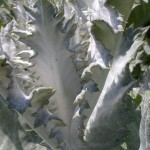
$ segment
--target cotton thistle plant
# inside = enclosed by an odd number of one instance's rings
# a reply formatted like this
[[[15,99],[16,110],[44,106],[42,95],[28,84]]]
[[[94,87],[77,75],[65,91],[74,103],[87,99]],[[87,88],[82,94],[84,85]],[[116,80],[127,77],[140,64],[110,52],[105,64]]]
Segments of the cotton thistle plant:
[[[0,92],[3,109],[9,112],[8,116],[14,115],[17,121],[14,127],[15,131],[11,136],[8,133],[8,137],[12,140],[14,135],[19,142],[10,142],[9,148],[5,144],[1,145],[3,149],[33,149],[90,150],[106,150],[131,149],[148,150],[149,137],[146,133],[149,127],[148,122],[145,118],[145,114],[148,117],[147,103],[149,87],[149,78],[148,74],[149,70],[149,63],[145,63],[144,58],[149,58],[149,49],[146,50],[146,35],[149,27],[133,29],[133,26],[125,27],[134,4],[133,0],[122,1],[84,0],[79,1],[75,0],[66,1],[38,0],[27,0],[21,1],[17,0],[15,1],[4,1],[1,6],[5,11],[2,13],[11,12],[9,21],[2,24],[0,36],[0,84],[1,82]],[[142,96],[144,100],[141,103],[142,115],[141,124],[139,130],[138,111]],[[136,71],[140,64],[140,68],[145,65],[145,69],[141,72],[141,76],[137,76]],[[146,57],[141,59],[142,51],[146,51]],[[26,137],[36,137],[34,142]],[[6,138],[5,143],[9,142],[7,136],[2,134]],[[140,140],[138,137],[140,129]],[[138,90],[141,95],[137,95]],[[136,100],[140,97],[140,102]],[[12,132],[7,129],[7,133]],[[134,141],[130,140],[134,136]],[[146,91],[146,98],[144,97]],[[22,130],[18,127],[21,126]]]

